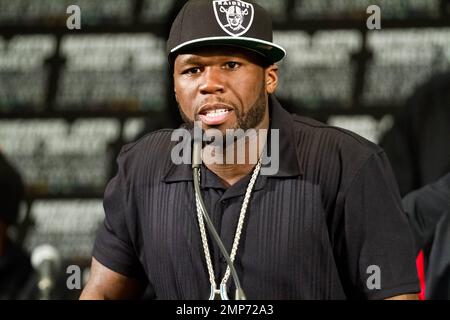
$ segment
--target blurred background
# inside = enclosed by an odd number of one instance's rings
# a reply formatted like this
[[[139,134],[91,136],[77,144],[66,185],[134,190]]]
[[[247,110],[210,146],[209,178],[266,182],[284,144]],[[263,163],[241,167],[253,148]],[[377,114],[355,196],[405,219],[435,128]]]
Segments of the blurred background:
[[[72,299],[78,297],[80,289],[67,287],[67,265],[77,265],[81,268],[82,280],[86,278],[96,229],[104,216],[102,201],[104,188],[115,172],[115,158],[122,145],[138,138],[147,132],[163,128],[175,128],[181,123],[164,54],[165,42],[171,22],[185,1],[163,0],[0,0],[0,149],[7,162],[20,174],[24,189],[15,219],[6,223],[7,237],[28,255],[43,244],[50,244],[57,252],[62,270],[52,287],[52,298]],[[382,146],[391,160],[402,196],[438,179],[450,170],[450,0],[256,0],[272,13],[275,31],[274,41],[284,47],[289,55],[280,64],[280,84],[277,96],[289,111],[351,130]],[[0,298],[40,298],[37,288],[13,295],[1,281],[6,264],[0,262]],[[75,4],[81,8],[81,30],[70,30],[66,27],[67,7]],[[381,7],[381,30],[367,30],[366,21],[370,15],[366,11],[371,4]],[[38,279],[45,270],[39,267],[35,275]],[[5,201],[13,199],[4,192]]]

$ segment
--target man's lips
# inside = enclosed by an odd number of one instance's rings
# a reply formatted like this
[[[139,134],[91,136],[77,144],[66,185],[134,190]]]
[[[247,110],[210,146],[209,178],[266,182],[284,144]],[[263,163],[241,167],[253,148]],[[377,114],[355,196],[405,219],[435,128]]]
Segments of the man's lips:
[[[225,104],[206,104],[201,107],[198,113],[201,121],[205,124],[210,126],[215,125],[219,125],[225,123],[233,111],[233,108]]]

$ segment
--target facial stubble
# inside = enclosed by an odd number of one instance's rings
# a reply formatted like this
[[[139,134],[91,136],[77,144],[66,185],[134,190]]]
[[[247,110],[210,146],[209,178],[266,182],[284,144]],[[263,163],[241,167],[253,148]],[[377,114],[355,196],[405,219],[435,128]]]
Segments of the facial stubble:
[[[236,117],[236,123],[235,127],[226,129],[241,129],[245,131],[251,129],[257,128],[263,120],[266,112],[267,106],[265,87],[264,81],[261,88],[260,88],[258,97],[255,103],[251,106],[246,113],[235,105],[224,99],[219,97],[217,100],[217,102],[227,103],[233,107]],[[185,124],[185,128],[189,129],[193,129],[194,125],[194,121],[187,116],[183,111],[180,105],[178,104],[179,111],[182,118]],[[195,121],[200,121],[199,115],[197,113],[195,116]],[[198,108],[193,109],[198,111]]]

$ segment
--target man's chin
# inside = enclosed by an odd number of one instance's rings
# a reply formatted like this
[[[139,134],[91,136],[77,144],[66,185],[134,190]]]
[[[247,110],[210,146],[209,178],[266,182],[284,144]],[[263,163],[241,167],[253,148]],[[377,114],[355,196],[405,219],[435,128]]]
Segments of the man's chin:
[[[215,136],[216,134],[215,132],[219,131],[221,132],[223,136],[225,136],[227,132],[227,130],[231,130],[232,131],[236,130],[238,124],[228,121],[225,122],[220,124],[214,125],[207,124],[203,122],[202,123],[202,128],[206,133],[209,129],[212,133],[213,131]]]
[[[234,131],[234,129],[235,128],[222,125],[216,126],[211,126],[203,125],[202,128],[204,132],[205,137],[208,138],[215,137],[220,135],[223,138],[225,138],[228,130],[229,133],[229,130]]]

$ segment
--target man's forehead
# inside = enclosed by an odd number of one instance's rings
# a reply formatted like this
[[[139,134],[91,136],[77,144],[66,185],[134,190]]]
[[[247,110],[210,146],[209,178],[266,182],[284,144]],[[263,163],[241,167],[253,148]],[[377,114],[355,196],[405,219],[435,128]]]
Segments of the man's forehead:
[[[250,51],[250,50],[234,46],[206,46],[204,47],[194,48],[186,52],[182,52],[176,56],[175,62],[184,63],[190,63],[197,60],[207,59],[234,58],[240,58],[248,60],[254,63],[261,64],[263,58],[259,55]]]

